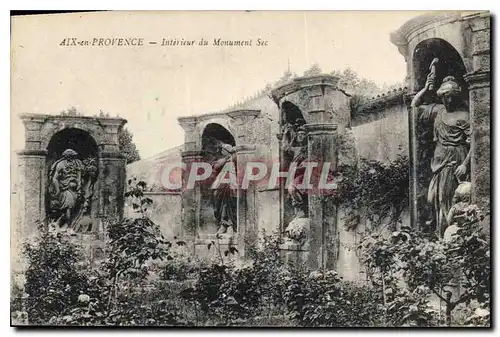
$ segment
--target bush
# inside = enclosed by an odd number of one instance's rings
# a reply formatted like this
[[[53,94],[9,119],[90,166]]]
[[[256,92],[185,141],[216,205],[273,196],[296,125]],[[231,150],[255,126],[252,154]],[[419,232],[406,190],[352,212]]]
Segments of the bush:
[[[26,272],[25,292],[27,293],[25,306],[30,324],[50,324],[51,319],[65,315],[73,307],[78,305],[80,295],[86,295],[90,288],[90,281],[85,273],[86,265],[84,256],[81,252],[81,247],[74,244],[69,235],[39,226],[40,236],[33,241],[25,244],[24,251],[28,265]]]
[[[330,270],[325,272],[317,271],[313,272],[308,275],[299,271],[293,272],[287,279],[287,289],[284,296],[288,311],[288,317],[304,327],[361,327],[380,326],[380,296],[370,287],[343,281],[335,271]]]

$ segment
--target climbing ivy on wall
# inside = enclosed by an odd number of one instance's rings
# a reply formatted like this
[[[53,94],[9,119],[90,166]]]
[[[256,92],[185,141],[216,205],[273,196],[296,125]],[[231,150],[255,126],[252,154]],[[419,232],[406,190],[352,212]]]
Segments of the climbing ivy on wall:
[[[373,229],[386,225],[394,229],[401,220],[403,212],[409,207],[409,161],[406,155],[401,154],[394,160],[386,163],[362,158],[358,167],[351,166],[343,167],[338,182],[338,191],[335,196],[336,202],[347,211],[343,220],[348,229],[356,228],[361,219],[368,219]]]

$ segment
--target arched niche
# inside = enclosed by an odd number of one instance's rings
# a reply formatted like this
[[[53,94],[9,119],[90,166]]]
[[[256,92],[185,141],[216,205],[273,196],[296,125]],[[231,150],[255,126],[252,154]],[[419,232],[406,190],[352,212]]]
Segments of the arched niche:
[[[51,138],[47,146],[47,159],[50,160],[59,158],[66,149],[71,149],[77,152],[80,159],[84,159],[91,156],[96,158],[98,155],[98,147],[96,141],[87,131],[77,128],[66,128],[54,134]]]
[[[298,122],[301,124],[305,124],[305,119],[303,114],[299,107],[289,101],[284,101],[281,105],[281,118],[282,124],[291,123],[293,124]]]
[[[286,171],[289,167],[293,159],[293,155],[292,152],[283,150],[288,145],[297,146],[296,139],[296,133],[299,127],[301,127],[307,123],[302,112],[299,107],[289,101],[283,101],[281,104],[281,128],[280,135],[281,139],[280,146],[280,165],[282,171]],[[283,232],[295,215],[291,199],[285,187],[285,179],[279,179],[280,201],[280,205],[281,230]],[[307,197],[305,197],[306,201],[304,202],[307,208]]]
[[[94,197],[93,187],[99,171],[98,164],[99,166],[98,157],[99,155],[98,146],[94,138],[87,131],[77,128],[66,128],[55,133],[50,139],[46,148],[47,152],[45,170],[45,174],[47,181],[45,189],[45,207],[48,218],[54,220],[60,216],[56,207],[50,203],[55,199],[51,196],[51,187],[53,171],[52,168],[57,167],[57,163],[61,161],[64,151],[70,149],[77,153],[76,157],[82,165],[81,182],[81,199],[76,200],[75,214],[81,214],[80,210],[84,207],[85,200],[88,196],[88,211],[84,212],[91,217],[88,219],[96,219],[98,211],[98,198]],[[87,164],[89,159],[92,159],[93,172],[91,177],[86,176],[85,169],[89,167]],[[95,231],[95,224],[86,223],[87,229],[82,231]]]
[[[282,131],[281,129],[282,144],[289,142],[293,142],[294,134],[298,128],[306,124],[306,122],[303,114],[299,107],[289,101],[284,101],[281,105],[281,119]],[[282,165],[287,168],[292,158],[285,154],[287,153],[282,153]]]
[[[459,53],[450,43],[443,39],[439,38],[431,38],[422,41],[415,47],[412,58],[413,70],[414,87],[417,91],[425,86],[426,78],[430,71],[429,66],[434,58],[438,58],[439,62],[436,66],[436,84],[435,91],[443,81],[446,76],[454,76],[462,88],[462,99],[466,102],[469,96],[467,86],[463,76],[466,74],[466,68],[462,58]]]
[[[203,154],[203,162],[213,164],[225,156],[221,153],[220,146],[226,144],[233,146],[237,145],[236,144],[235,138],[229,130],[220,124],[216,123],[208,123],[204,128],[201,137],[201,142]],[[214,195],[214,191],[211,186],[216,176],[216,170],[211,177],[203,181],[200,187],[200,193],[201,197],[200,202],[200,223],[199,234],[203,235],[210,234],[214,234],[218,231],[220,224],[216,217],[216,212],[221,209],[218,205]],[[237,221],[236,216],[237,210],[237,197],[235,194],[225,205],[234,217],[235,226],[237,226]]]

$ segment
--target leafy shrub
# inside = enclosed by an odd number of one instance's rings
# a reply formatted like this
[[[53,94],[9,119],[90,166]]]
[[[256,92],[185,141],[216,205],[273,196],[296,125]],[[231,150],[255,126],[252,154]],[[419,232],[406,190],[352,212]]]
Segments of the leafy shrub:
[[[359,168],[347,166],[342,168],[338,182],[338,190],[335,196],[336,201],[348,210],[344,220],[346,228],[355,228],[358,224],[361,217],[368,219],[374,228],[379,227],[384,221],[388,221],[389,226],[395,229],[396,225],[401,221],[401,216],[404,210],[407,209],[409,202],[409,160],[407,156],[400,154],[395,160],[385,163],[374,160],[361,159]]]
[[[166,259],[158,266],[160,269],[160,278],[164,280],[169,280],[182,281],[193,278],[196,274],[199,267],[200,261],[187,250],[183,241],[178,240],[174,236],[174,240],[177,240],[172,246]]]
[[[77,305],[79,295],[88,293],[89,287],[89,281],[84,272],[85,260],[80,248],[75,244],[69,235],[39,225],[40,236],[36,237],[33,242],[27,242],[24,247],[24,253],[27,259],[25,291],[27,295],[25,306],[30,324],[48,324],[53,317],[62,316],[71,308]]]
[[[435,325],[443,323],[432,319],[433,311],[429,303],[431,294],[436,297],[444,304],[445,325],[452,325],[452,311],[463,303],[470,306],[472,301],[480,302],[481,308],[489,312],[490,300],[490,246],[480,224],[484,217],[476,206],[472,205],[465,212],[465,217],[450,240],[444,239],[409,228],[403,228],[388,237],[373,235],[366,237],[361,245],[361,258],[368,268],[373,285],[381,292],[384,300],[385,317],[394,325]],[[402,318],[408,318],[403,323]],[[391,319],[391,310],[394,314]]]
[[[330,270],[325,272],[317,271],[313,272],[308,275],[302,272],[293,272],[288,278],[287,289],[284,296],[287,306],[289,317],[301,326],[310,327],[336,327],[377,326],[380,315],[379,297],[373,288],[343,281],[335,271]]]

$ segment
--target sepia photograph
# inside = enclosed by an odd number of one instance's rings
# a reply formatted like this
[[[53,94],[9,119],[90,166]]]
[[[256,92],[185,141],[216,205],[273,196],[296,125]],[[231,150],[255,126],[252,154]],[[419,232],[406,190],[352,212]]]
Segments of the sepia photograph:
[[[483,10],[423,11],[248,11],[81,11],[61,13],[11,13],[10,52],[10,177],[10,323],[12,327],[367,328],[492,328],[491,319],[491,139],[491,12]]]

